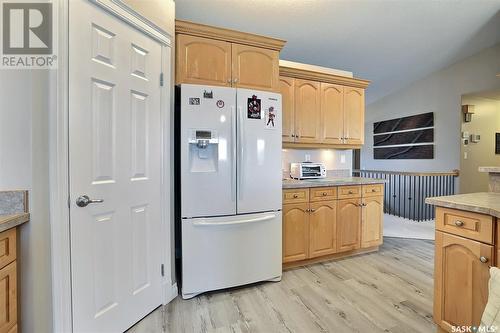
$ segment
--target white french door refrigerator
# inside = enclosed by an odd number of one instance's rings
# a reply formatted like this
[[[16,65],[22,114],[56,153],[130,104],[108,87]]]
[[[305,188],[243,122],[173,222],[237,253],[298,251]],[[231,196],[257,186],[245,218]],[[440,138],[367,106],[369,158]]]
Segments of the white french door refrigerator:
[[[221,87],[184,84],[180,86],[180,148],[182,263],[182,296],[186,299],[204,292],[268,280],[280,281],[282,272],[282,235],[281,196],[282,180],[281,161],[282,137],[281,118],[281,95],[276,93]]]

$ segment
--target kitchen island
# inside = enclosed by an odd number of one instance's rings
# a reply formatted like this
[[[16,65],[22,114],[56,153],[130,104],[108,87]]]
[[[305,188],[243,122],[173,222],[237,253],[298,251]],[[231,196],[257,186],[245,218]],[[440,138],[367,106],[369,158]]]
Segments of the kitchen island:
[[[500,250],[500,230],[497,226],[497,222],[500,217],[500,193],[492,192],[482,192],[439,197],[427,198],[425,202],[436,206],[436,223],[434,293],[434,320],[439,328],[439,332],[452,332],[454,327],[463,326],[478,326],[488,298],[489,266],[499,266]]]
[[[384,180],[367,178],[354,177],[340,178],[333,177],[305,180],[283,179],[283,268],[287,268],[369,252],[377,251],[383,240]]]

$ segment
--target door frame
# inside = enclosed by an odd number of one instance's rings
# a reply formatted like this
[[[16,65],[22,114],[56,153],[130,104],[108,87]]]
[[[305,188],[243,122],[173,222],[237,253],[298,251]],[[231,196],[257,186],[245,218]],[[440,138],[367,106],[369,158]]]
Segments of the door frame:
[[[58,0],[53,3],[57,6],[58,24],[58,68],[56,73],[50,75],[51,101],[49,115],[49,172],[51,247],[52,317],[52,332],[73,332],[72,311],[70,235],[70,223],[69,152],[69,4],[71,0]],[[171,85],[165,84],[160,96],[162,127],[162,153],[168,149],[171,155],[163,153],[161,170],[162,176],[162,215],[163,245],[160,250],[164,252],[163,261],[165,268],[165,275],[162,280],[163,305],[169,302],[178,295],[177,284],[172,282],[172,246],[173,224],[168,222],[173,221],[173,195],[169,195],[170,186],[173,182],[173,166],[170,167],[170,175],[166,175],[165,171],[173,155],[173,121],[172,116],[174,92],[174,84],[172,72],[174,61],[174,33],[165,31],[136,12],[119,0],[84,0],[90,2],[154,39],[162,45],[162,71],[166,82]],[[166,137],[165,128],[169,128],[169,137]],[[170,47],[170,57],[167,51]]]

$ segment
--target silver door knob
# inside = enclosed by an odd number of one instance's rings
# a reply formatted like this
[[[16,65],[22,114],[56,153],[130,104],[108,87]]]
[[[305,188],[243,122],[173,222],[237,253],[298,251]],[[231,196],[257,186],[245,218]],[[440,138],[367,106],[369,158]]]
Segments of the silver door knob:
[[[459,227],[463,226],[464,224],[464,222],[459,220],[457,220],[456,222],[455,220],[455,225]]]
[[[89,205],[90,204],[97,203],[101,203],[105,200],[101,199],[91,199],[86,195],[85,195],[78,197],[76,200],[76,205],[79,207],[85,207]]]
[[[483,256],[482,257],[481,255],[480,260],[482,263],[487,263],[488,262],[488,258],[487,258]]]

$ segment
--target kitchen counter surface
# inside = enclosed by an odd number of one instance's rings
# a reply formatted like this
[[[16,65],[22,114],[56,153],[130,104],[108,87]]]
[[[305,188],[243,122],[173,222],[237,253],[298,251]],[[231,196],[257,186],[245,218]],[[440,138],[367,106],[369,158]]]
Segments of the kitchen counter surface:
[[[18,226],[29,221],[30,215],[29,213],[17,213],[19,214],[0,215],[0,232],[6,231],[7,230]]]
[[[282,189],[300,188],[321,187],[352,185],[380,184],[386,183],[386,180],[382,179],[367,178],[357,177],[349,177],[345,178],[339,177],[330,177],[326,178],[316,179],[301,180],[291,179],[287,179],[283,180]]]
[[[475,193],[463,194],[448,196],[426,198],[425,202],[437,206],[450,208],[486,214],[500,218],[500,193],[490,192],[481,192]]]
[[[479,167],[479,172],[492,173],[500,173],[500,167],[496,166],[486,166],[484,167]]]

